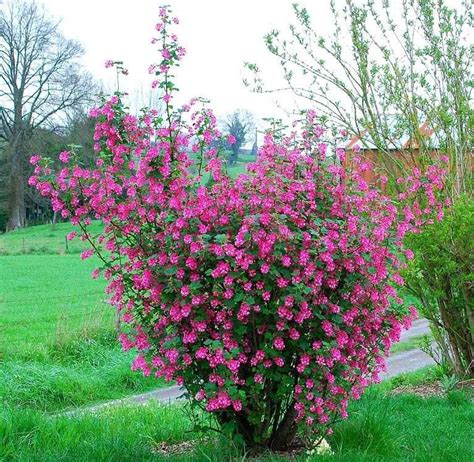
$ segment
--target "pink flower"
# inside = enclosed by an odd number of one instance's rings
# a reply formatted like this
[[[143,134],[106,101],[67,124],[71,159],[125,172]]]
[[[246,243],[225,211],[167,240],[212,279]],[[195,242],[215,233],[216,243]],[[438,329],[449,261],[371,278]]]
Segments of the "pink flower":
[[[284,359],[280,357],[277,357],[273,360],[276,366],[277,365],[279,367],[283,367],[285,363]]]
[[[232,406],[234,410],[234,411],[239,412],[242,410],[242,402],[239,400],[233,400],[232,402]]]
[[[64,163],[68,163],[69,161],[69,152],[65,151],[64,151],[60,153],[59,156],[60,161]]]
[[[69,233],[66,236],[66,237],[68,241],[72,240],[77,236],[77,232],[75,231],[73,231]]]
[[[34,155],[30,157],[30,161],[29,161],[31,165],[35,165],[41,160],[41,156],[37,155]]]
[[[273,344],[276,349],[281,351],[285,349],[285,344],[282,338],[280,337],[276,337],[273,343]]]
[[[145,376],[149,376],[151,372],[151,370],[147,362],[143,356],[142,355],[138,355],[133,362],[131,368],[133,371],[138,370],[142,370],[142,371]]]
[[[87,249],[81,253],[81,259],[85,260],[86,259],[90,258],[93,254],[94,253],[92,249]]]
[[[196,393],[195,398],[198,401],[203,401],[201,400],[205,399],[206,395],[205,391],[202,389],[201,389]]]

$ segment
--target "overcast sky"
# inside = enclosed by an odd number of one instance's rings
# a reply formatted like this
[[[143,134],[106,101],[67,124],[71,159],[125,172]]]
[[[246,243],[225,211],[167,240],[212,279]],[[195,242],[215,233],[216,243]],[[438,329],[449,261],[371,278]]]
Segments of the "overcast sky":
[[[178,85],[182,91],[180,96],[181,100],[196,96],[209,97],[216,112],[220,117],[238,108],[248,109],[259,117],[278,115],[277,102],[286,107],[294,106],[293,98],[282,94],[264,95],[251,93],[242,83],[244,61],[256,62],[264,69],[268,85],[278,87],[281,83],[278,63],[266,49],[262,37],[272,29],[287,29],[293,18],[291,0],[167,0],[182,23],[177,28],[179,40],[188,52],[178,73]],[[147,66],[155,61],[155,49],[150,43],[157,20],[160,0],[41,0],[54,17],[62,18],[62,30],[67,37],[79,39],[85,49],[84,64],[91,73],[113,87],[114,71],[104,69],[104,60],[109,59],[123,60],[131,75],[123,80],[123,87],[133,94],[141,87],[147,88],[151,78],[147,73]],[[329,27],[328,0],[307,0],[300,2],[309,8],[322,32]]]

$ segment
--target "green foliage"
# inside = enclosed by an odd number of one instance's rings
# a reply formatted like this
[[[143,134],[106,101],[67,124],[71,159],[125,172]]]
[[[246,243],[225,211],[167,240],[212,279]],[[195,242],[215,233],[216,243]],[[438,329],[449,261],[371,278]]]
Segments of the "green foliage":
[[[451,208],[447,210],[445,219],[426,228],[420,235],[410,235],[408,244],[415,252],[415,258],[406,273],[409,289],[418,297],[422,304],[422,314],[431,321],[434,336],[443,357],[458,374],[474,374],[474,206],[474,199],[465,196],[457,199]]]
[[[443,389],[446,393],[453,391],[458,384],[459,383],[459,379],[454,375],[443,375],[440,380],[441,385]]]

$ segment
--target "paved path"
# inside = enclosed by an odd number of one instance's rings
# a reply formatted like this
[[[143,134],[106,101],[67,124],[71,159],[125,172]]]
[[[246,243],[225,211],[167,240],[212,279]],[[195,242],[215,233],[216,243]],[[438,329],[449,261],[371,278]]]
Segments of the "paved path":
[[[402,332],[400,341],[406,341],[414,337],[422,335],[429,334],[430,333],[429,324],[426,319],[420,318],[413,322],[412,327],[408,330]]]
[[[433,360],[430,356],[418,349],[414,349],[407,351],[398,353],[391,356],[387,359],[387,371],[381,375],[384,378],[389,378],[405,372],[411,372],[426,366],[434,364]],[[410,329],[402,332],[400,341],[402,342],[421,335],[430,334],[429,325],[427,319],[419,319],[415,321]]]
[[[429,365],[433,365],[434,363],[433,359],[428,355],[419,349],[416,349],[398,353],[393,355],[387,359],[387,371],[380,376],[384,379],[398,375],[402,373],[411,372]]]
[[[92,412],[112,406],[123,404],[145,404],[152,400],[164,403],[171,403],[182,397],[183,391],[178,385],[165,388],[142,394],[111,401],[88,407],[71,410],[60,415],[70,415],[83,411]],[[383,379],[389,378],[405,372],[411,372],[434,363],[431,357],[418,349],[412,350],[395,354],[388,358],[387,363],[387,371],[381,375]],[[429,333],[429,329],[428,322],[424,319],[419,319],[413,323],[413,326],[408,331],[404,331],[401,336],[401,341],[406,341],[411,338]]]

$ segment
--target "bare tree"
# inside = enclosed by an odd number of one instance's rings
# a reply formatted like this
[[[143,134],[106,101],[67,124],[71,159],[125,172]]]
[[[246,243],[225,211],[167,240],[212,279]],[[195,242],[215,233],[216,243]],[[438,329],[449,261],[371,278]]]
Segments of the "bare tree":
[[[230,146],[231,152],[229,163],[231,166],[237,162],[239,152],[243,145],[247,141],[247,137],[251,134],[254,127],[255,126],[253,117],[250,112],[243,110],[237,110],[228,116],[225,122],[225,126],[227,133],[235,138],[235,142]]]
[[[330,0],[332,33],[327,36],[321,36],[307,9],[294,4],[295,21],[287,35],[275,29],[265,37],[267,49],[281,62],[284,88],[314,104],[319,112],[357,136],[364,134],[360,140],[363,146],[369,149],[374,146],[380,154],[381,166],[389,176],[396,176],[410,165],[434,162],[432,139],[426,136],[422,126],[435,131],[438,146],[449,156],[452,169],[450,190],[453,197],[469,191],[473,184],[472,165],[474,113],[473,106],[473,36],[474,17],[471,0],[459,0],[459,8],[450,8],[448,0]],[[248,69],[253,72],[253,79],[246,81],[257,91],[279,91],[265,87],[256,64],[247,63]],[[400,144],[401,139],[413,140],[407,147]]]
[[[58,22],[53,21],[41,6],[31,1],[21,0],[11,0],[5,4],[0,12],[0,139],[6,142],[8,178],[8,215],[7,230],[23,227],[25,223],[25,172],[28,154],[28,142],[36,129],[60,124],[62,118],[67,111],[76,109],[90,100],[94,92],[92,80],[82,69],[77,60],[84,54],[81,45],[76,41],[67,39],[60,33]]]

